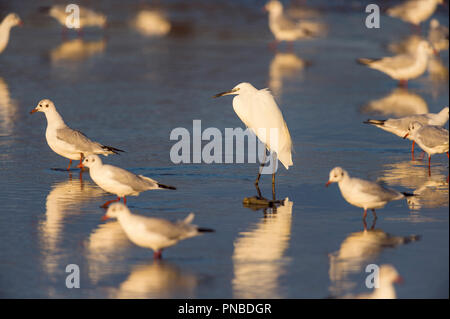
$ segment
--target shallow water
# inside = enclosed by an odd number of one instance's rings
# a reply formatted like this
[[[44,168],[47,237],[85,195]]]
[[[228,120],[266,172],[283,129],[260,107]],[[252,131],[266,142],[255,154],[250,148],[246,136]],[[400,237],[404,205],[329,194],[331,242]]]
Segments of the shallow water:
[[[383,74],[356,64],[355,58],[389,56],[387,44],[400,41],[410,34],[410,28],[402,22],[382,16],[380,31],[363,27],[364,7],[357,2],[349,9],[343,1],[314,3],[329,28],[328,37],[295,43],[293,52],[286,54],[283,44],[277,54],[267,48],[272,39],[260,2],[168,2],[165,7],[168,16],[178,24],[177,31],[167,37],[148,39],[130,28],[127,22],[140,7],[139,3],[96,1],[96,8],[108,14],[112,21],[107,30],[86,30],[82,40],[72,40],[72,50],[62,47],[61,28],[49,18],[36,13],[37,5],[25,2],[2,5],[0,13],[16,11],[26,23],[22,28],[13,29],[10,45],[0,58],[0,199],[2,206],[0,217],[0,297],[75,298],[321,298],[368,291],[364,284],[366,264],[393,264],[406,282],[396,287],[398,298],[448,298],[449,251],[448,184],[448,161],[444,154],[433,156],[430,178],[424,161],[410,161],[410,142],[361,123],[369,117],[383,118],[399,111],[382,102],[382,109],[369,109],[368,103],[398,93],[395,83]],[[230,96],[212,100],[212,94],[230,89],[243,80],[250,82],[258,88],[269,87],[275,94],[290,129],[294,144],[293,165],[288,171],[280,167],[277,177],[277,199],[289,199],[276,211],[253,210],[243,206],[242,199],[256,195],[253,183],[257,170],[257,164],[173,164],[169,158],[171,129],[184,127],[191,131],[193,119],[202,119],[202,128],[244,127],[232,110]],[[214,228],[217,232],[184,241],[164,251],[163,262],[153,263],[151,251],[133,245],[127,240],[116,222],[100,222],[104,210],[98,206],[112,197],[97,187],[85,171],[81,181],[76,168],[70,173],[50,169],[67,167],[67,161],[50,150],[45,141],[45,120],[43,114],[27,114],[43,98],[51,98],[68,124],[95,139],[127,151],[124,155],[107,157],[105,161],[154,178],[163,183],[177,186],[177,191],[151,191],[128,199],[129,208],[136,213],[175,220],[195,211],[195,224]],[[422,195],[413,202],[396,201],[379,210],[375,230],[363,233],[362,210],[345,203],[336,185],[324,188],[330,169],[338,165],[346,168],[352,175],[380,181],[401,191],[421,190]],[[448,50],[440,55],[444,73],[428,73],[411,83],[406,94],[414,96],[401,113],[436,112],[449,103],[448,74]],[[80,266],[81,289],[66,289],[67,264],[76,264]],[[388,233],[395,238],[420,234],[420,239],[406,244],[385,245],[382,241]],[[260,186],[264,196],[271,197],[271,178],[263,175]],[[436,15],[443,24],[448,25],[447,9],[440,8]],[[373,225],[369,214],[368,229]]]

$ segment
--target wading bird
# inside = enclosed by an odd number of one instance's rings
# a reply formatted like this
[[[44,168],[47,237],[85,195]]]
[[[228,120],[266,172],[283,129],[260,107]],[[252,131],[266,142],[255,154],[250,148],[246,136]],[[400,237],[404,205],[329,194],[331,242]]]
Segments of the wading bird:
[[[72,160],[80,160],[80,164],[76,167],[83,168],[82,161],[84,157],[93,154],[100,154],[106,156],[113,154],[118,154],[125,151],[110,146],[106,146],[91,140],[80,131],[72,129],[66,125],[63,119],[56,109],[54,103],[48,99],[43,99],[38,104],[30,113],[41,112],[45,114],[47,120],[46,139],[49,146],[54,152],[71,160],[70,161],[67,170],[69,170],[71,166]]]
[[[276,153],[278,158],[286,169],[293,165],[292,158],[292,140],[287,125],[279,108],[270,92],[266,89],[259,90],[249,83],[243,82],[234,87],[232,90],[216,94],[215,98],[227,95],[236,95],[233,99],[233,108],[235,112],[242,121],[258,138],[265,146],[268,150]],[[275,201],[275,171],[272,172],[272,188],[273,198]],[[261,196],[258,186],[261,175],[261,167],[255,182],[257,187],[260,198]],[[266,151],[264,151],[264,159],[260,167],[264,166]]]

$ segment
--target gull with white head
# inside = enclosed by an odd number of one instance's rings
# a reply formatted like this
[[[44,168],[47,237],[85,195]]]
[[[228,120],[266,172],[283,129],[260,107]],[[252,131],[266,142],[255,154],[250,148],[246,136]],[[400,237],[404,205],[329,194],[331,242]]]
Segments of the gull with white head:
[[[275,43],[278,41],[287,41],[292,43],[293,41],[305,38],[309,38],[319,36],[325,33],[325,28],[323,24],[318,22],[309,21],[295,22],[288,18],[284,13],[283,6],[281,2],[277,0],[272,0],[267,2],[264,8],[269,14],[269,27],[275,38]]]
[[[438,113],[430,113],[413,115],[395,119],[393,118],[385,120],[373,120],[369,119],[363,123],[370,124],[403,138],[407,135],[410,123],[414,122],[418,122],[422,124],[427,125],[443,126],[448,121],[449,117],[449,107],[445,107]],[[412,141],[412,153],[414,157],[414,149],[415,141],[410,135],[406,136]]]
[[[22,26],[23,24],[22,20],[20,19],[18,15],[14,13],[10,13],[4,18],[0,24],[0,54],[4,51],[8,44],[10,35],[10,31],[12,27],[17,26]]]
[[[284,165],[286,169],[293,165],[292,158],[292,142],[289,130],[281,112],[271,93],[266,89],[257,90],[251,83],[243,82],[234,87],[232,90],[216,94],[215,98],[227,95],[236,95],[233,99],[233,108],[235,112],[242,121],[258,138],[266,147],[270,151],[276,153],[278,159]],[[275,170],[272,175],[272,188],[273,196],[275,196]],[[261,169],[254,184],[258,186],[261,174]],[[264,166],[265,158],[261,165]]]
[[[154,250],[154,259],[161,259],[162,255],[162,250],[176,244],[180,241],[189,238],[197,236],[205,232],[214,232],[214,230],[207,228],[201,228],[191,224],[194,218],[194,214],[190,213],[185,219],[174,222],[160,218],[154,218],[133,214],[126,206],[121,203],[115,203],[110,206],[102,219],[117,218],[122,228],[130,240],[135,244],[141,247],[148,248]]]
[[[70,161],[67,170],[69,170],[72,162],[72,160],[80,160],[78,167],[83,169],[82,161],[84,157],[93,154],[100,154],[106,156],[113,154],[118,154],[125,151],[109,146],[103,145],[97,142],[90,140],[86,135],[79,131],[73,129],[66,125],[63,119],[56,109],[54,103],[48,99],[43,99],[38,104],[30,113],[41,112],[45,114],[47,120],[46,139],[49,146],[54,152],[71,160]]]
[[[420,148],[428,154],[428,164],[429,172],[430,174],[431,159],[431,155],[445,153],[447,153],[447,157],[449,157],[449,131],[439,126],[429,125],[425,125],[416,121],[409,124],[408,131],[404,137],[404,139],[408,137],[413,140],[418,144]]]
[[[407,86],[408,80],[414,79],[420,77],[426,70],[428,65],[429,57],[433,52],[437,54],[428,41],[422,40],[418,45],[415,52],[402,54],[391,57],[386,57],[379,59],[373,59],[361,58],[356,61],[361,64],[366,65],[370,68],[380,71],[388,75],[392,78],[398,81],[400,86]]]
[[[399,192],[395,190],[386,188],[383,186],[377,183],[357,178],[351,178],[347,171],[340,167],[335,167],[330,171],[329,180],[326,184],[327,187],[332,183],[337,182],[341,193],[345,200],[350,204],[364,209],[363,219],[365,219],[367,215],[367,209],[371,209],[375,218],[376,218],[375,209],[383,208],[387,203],[391,201],[403,199],[410,196],[415,196],[412,194]]]
[[[152,179],[142,175],[137,175],[119,167],[102,163],[102,161],[98,155],[88,155],[83,161],[83,165],[89,168],[90,177],[98,186],[107,192],[117,195],[117,199],[108,201],[101,206],[106,209],[110,203],[113,202],[120,201],[121,196],[126,204],[126,196],[137,196],[142,192],[149,190],[160,189],[168,189],[175,190],[175,187],[161,184]]]
[[[407,0],[402,3],[387,10],[387,14],[392,17],[398,18],[408,23],[418,26],[421,22],[425,21],[432,16],[436,9],[439,4],[443,4],[445,0]]]

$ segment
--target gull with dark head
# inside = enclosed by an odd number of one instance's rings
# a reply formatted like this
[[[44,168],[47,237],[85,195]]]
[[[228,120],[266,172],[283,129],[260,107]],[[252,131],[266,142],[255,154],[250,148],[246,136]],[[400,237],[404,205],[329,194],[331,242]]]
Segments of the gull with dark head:
[[[97,142],[91,140],[84,134],[67,126],[63,119],[56,109],[54,103],[48,99],[43,99],[38,104],[30,113],[41,112],[45,114],[47,120],[46,139],[49,146],[54,152],[71,160],[70,161],[67,170],[69,170],[73,159],[74,160],[80,160],[78,167],[83,169],[82,161],[84,157],[93,154],[100,154],[106,156],[113,154],[118,154],[125,151],[109,146],[103,145]]]

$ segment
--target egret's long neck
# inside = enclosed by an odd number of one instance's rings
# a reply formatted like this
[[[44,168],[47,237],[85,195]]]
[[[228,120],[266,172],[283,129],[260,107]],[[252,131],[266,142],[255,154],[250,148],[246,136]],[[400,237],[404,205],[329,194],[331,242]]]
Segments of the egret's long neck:
[[[54,128],[58,128],[65,127],[66,125],[63,119],[59,113],[55,110],[51,110],[53,111],[45,112],[46,119],[47,118],[48,127]]]
[[[2,52],[6,47],[9,41],[9,38],[11,26],[8,24],[3,20],[3,21],[0,25],[0,52]]]

